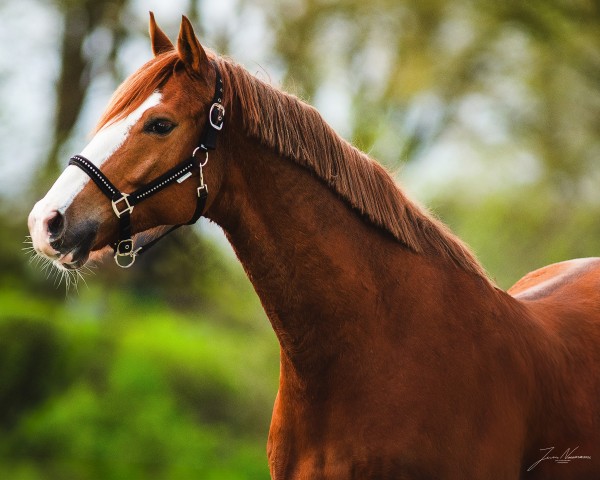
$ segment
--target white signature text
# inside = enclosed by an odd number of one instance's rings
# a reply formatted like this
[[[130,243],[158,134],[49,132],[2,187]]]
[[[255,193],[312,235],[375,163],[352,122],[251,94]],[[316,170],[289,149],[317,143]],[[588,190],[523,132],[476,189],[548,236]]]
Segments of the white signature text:
[[[570,462],[573,460],[591,460],[591,456],[583,455],[574,455],[574,452],[580,447],[578,446],[574,448],[568,448],[559,456],[555,455],[551,455],[555,447],[551,447],[540,449],[540,451],[544,453],[541,459],[532,464],[527,470],[528,471],[532,470],[542,462],[548,460],[553,461],[558,464],[565,464]]]

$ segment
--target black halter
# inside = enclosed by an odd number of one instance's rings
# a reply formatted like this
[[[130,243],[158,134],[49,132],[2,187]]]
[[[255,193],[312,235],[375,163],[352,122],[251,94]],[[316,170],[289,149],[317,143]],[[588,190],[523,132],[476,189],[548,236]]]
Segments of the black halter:
[[[143,246],[134,249],[131,224],[131,214],[135,205],[157,193],[175,182],[181,183],[192,175],[192,170],[197,167],[199,171],[199,186],[197,190],[197,201],[195,211],[191,219],[185,225],[193,224],[199,219],[204,211],[208,195],[208,186],[204,183],[203,168],[208,160],[208,151],[216,149],[217,134],[223,127],[225,111],[223,104],[223,81],[217,65],[213,60],[216,76],[215,91],[208,114],[208,119],[200,139],[199,146],[195,148],[191,156],[152,181],[129,194],[120,192],[108,178],[90,161],[80,155],[75,155],[69,160],[69,165],[75,165],[84,171],[112,203],[112,208],[119,220],[119,231],[117,241],[112,245],[115,261],[121,268],[127,268],[133,265],[137,256],[146,251],[166,235],[185,224],[174,225],[163,234]],[[199,159],[197,155],[198,151],[205,152],[205,158]],[[126,263],[122,262],[122,258],[129,258]]]

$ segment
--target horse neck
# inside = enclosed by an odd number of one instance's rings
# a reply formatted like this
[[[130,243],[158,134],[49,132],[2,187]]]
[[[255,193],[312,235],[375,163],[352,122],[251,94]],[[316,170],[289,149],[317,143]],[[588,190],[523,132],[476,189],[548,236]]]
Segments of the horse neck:
[[[447,292],[452,290],[451,301],[459,304],[468,297],[474,298],[473,289],[492,289],[485,281],[436,256],[411,252],[388,233],[364,220],[321,181],[307,170],[263,147],[255,139],[229,138],[230,152],[222,187],[207,215],[223,228],[254,287],[271,322],[282,348],[282,369],[285,363],[300,376],[318,375],[346,350],[368,344],[368,339],[387,331],[391,339],[398,335],[430,335],[427,331],[438,318],[448,321],[448,315],[444,308]]]

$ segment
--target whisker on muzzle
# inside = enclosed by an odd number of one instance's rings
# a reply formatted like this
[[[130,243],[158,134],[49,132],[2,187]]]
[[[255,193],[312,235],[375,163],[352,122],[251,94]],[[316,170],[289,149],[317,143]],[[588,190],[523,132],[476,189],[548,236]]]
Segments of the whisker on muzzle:
[[[65,285],[65,294],[67,294],[72,290],[79,291],[79,284],[82,283],[87,287],[86,276],[93,275],[96,267],[94,264],[87,264],[75,269],[69,269],[64,267],[57,261],[49,258],[37,252],[33,246],[31,237],[27,236],[23,242],[26,246],[22,248],[23,253],[30,257],[28,263],[33,265],[37,268],[46,273],[46,279],[54,278],[54,285],[58,288],[63,284]]]

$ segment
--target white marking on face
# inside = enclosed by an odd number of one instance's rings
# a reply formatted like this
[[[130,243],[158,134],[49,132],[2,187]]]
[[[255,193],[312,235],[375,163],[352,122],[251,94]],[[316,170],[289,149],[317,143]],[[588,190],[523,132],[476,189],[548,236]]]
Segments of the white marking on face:
[[[78,193],[82,191],[85,186],[90,180],[88,175],[75,166],[70,165],[62,173],[43,199],[37,202],[32,210],[29,218],[32,240],[38,251],[50,251],[48,234],[44,221],[55,211],[63,215]],[[80,154],[99,167],[121,147],[126,140],[132,127],[136,124],[146,110],[160,103],[162,96],[159,92],[155,92],[146,99],[142,105],[126,117],[102,128]]]
[[[127,138],[131,129],[141,117],[146,110],[160,103],[162,95],[158,92],[154,92],[143,104],[125,118],[104,127],[97,133],[80,154],[99,168],[109,158],[114,154]],[[63,214],[77,194],[82,190],[89,180],[88,176],[77,167],[69,166],[58,179],[46,196],[51,198],[58,212]]]

